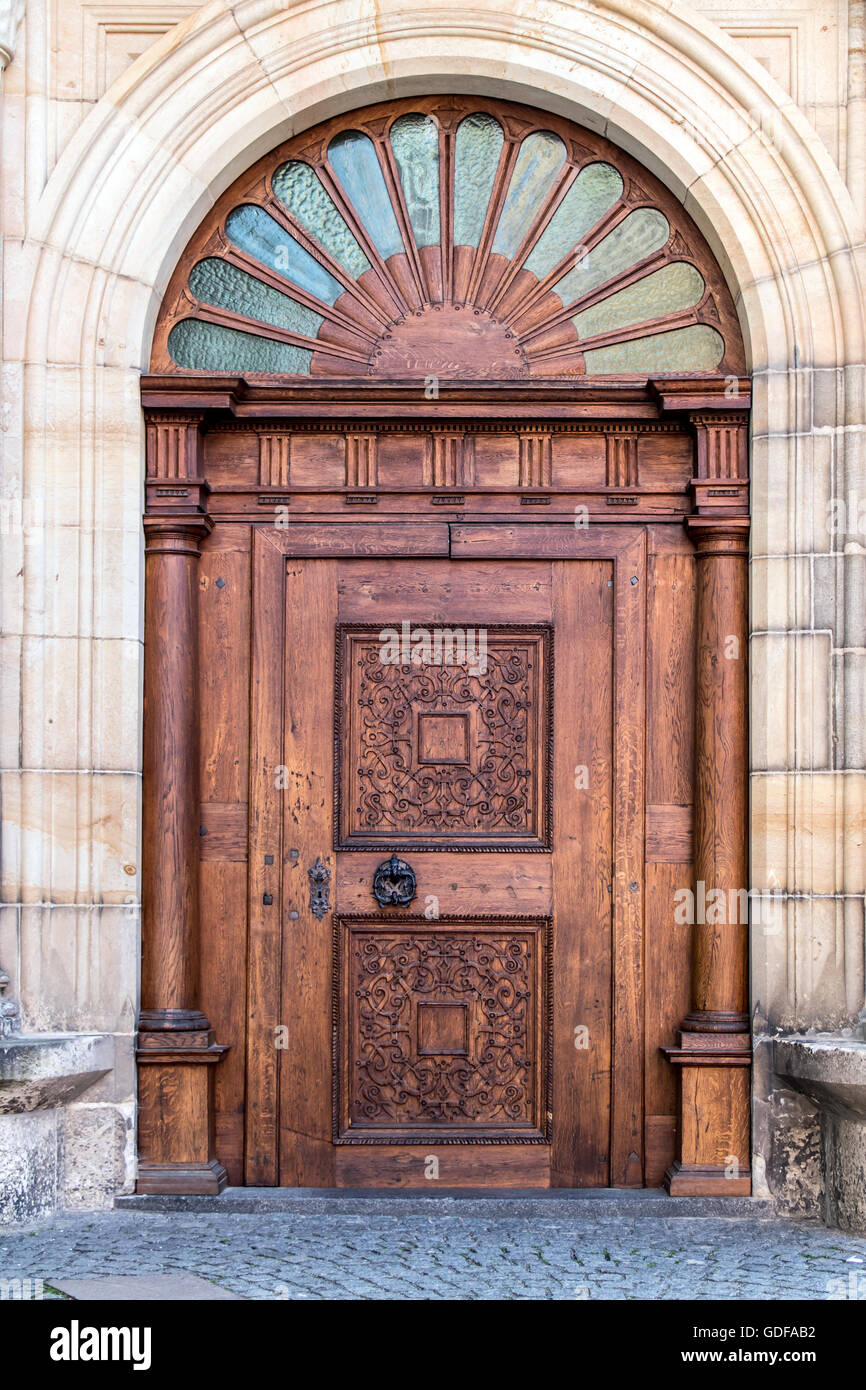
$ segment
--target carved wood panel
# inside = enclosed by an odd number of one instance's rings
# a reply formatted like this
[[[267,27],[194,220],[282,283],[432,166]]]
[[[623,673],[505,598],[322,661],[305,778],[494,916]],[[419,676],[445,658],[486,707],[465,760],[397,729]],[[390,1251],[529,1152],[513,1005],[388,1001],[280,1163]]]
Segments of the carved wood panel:
[[[543,626],[419,627],[397,622],[374,627],[337,627],[335,775],[340,848],[543,850],[549,847],[549,762],[552,754],[551,699],[552,628]]]
[[[432,921],[384,915],[337,921],[335,929],[335,1056],[334,1101],[335,1141],[351,1143],[484,1142],[546,1142],[548,1138],[550,963],[549,920],[525,918],[466,918]]]

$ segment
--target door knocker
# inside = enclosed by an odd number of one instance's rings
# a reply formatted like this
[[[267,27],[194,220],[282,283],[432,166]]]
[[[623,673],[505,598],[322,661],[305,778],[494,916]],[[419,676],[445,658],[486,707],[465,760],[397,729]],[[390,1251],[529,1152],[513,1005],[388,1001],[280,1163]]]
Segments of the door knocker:
[[[409,864],[399,858],[394,852],[389,859],[380,864],[374,873],[372,887],[375,898],[381,906],[404,906],[411,902],[416,893],[416,876]]]

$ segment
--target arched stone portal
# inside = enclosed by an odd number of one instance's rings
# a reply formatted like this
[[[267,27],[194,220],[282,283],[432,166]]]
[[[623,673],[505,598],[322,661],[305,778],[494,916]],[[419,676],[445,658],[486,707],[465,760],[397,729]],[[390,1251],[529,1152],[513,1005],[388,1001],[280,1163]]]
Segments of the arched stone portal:
[[[510,102],[459,96],[406,98],[335,118],[276,149],[234,183],[193,236],[166,291],[142,388],[148,424],[142,1005],[139,1050],[141,1192],[210,1191],[225,1179],[317,1186],[423,1184],[431,1148],[444,1185],[670,1185],[672,1192],[749,1192],[749,1163],[746,808],[747,377],[734,303],[702,237],[672,195],[630,157],[569,121]],[[374,896],[379,855],[400,852],[409,898]],[[701,899],[700,911],[675,915],[683,895]],[[400,634],[394,659],[382,648],[383,631]]]
[[[753,884],[795,893],[781,933],[758,936],[753,961],[753,1003],[759,1023],[840,1022],[862,1008],[862,766],[857,730],[862,674],[862,540],[853,529],[833,547],[838,591],[836,644],[851,654],[838,667],[839,762],[808,732],[830,676],[821,640],[780,636],[769,576],[795,572],[785,559],[821,548],[829,496],[862,492],[863,293],[859,265],[863,218],[806,121],[755,67],[694,14],[653,4],[549,5],[538,31],[495,5],[440,5],[433,15],[386,3],[368,20],[333,3],[296,8],[243,2],[229,9],[216,0],[159,43],[112,88],[70,142],[39,198],[26,209],[24,228],[34,289],[25,328],[8,352],[15,388],[10,438],[21,441],[23,493],[48,498],[47,545],[69,571],[110,584],[114,571],[102,538],[114,532],[129,558],[137,549],[142,443],[138,388],[164,286],[194,227],[239,172],[292,131],[371,101],[414,91],[474,89],[539,105],[598,130],[643,162],[682,200],[725,271],[743,327],[754,391],[751,457],[754,627],[768,635],[753,641],[751,705],[755,729],[752,840]],[[106,822],[132,827],[116,863],[135,858],[135,820],[108,793],[92,830],[77,828],[67,856],[46,857],[44,849],[56,832],[62,790],[49,750],[21,784],[22,855],[9,867],[22,902],[75,903],[83,924],[91,901],[124,903],[129,891],[111,856],[100,875]],[[815,855],[841,842],[848,847],[830,887],[835,947],[834,1003],[810,1002],[808,982],[784,961],[809,957],[826,932],[827,880],[814,871]],[[41,556],[22,555],[19,595],[26,630],[41,631],[54,602]],[[38,676],[24,675],[24,743],[62,712]],[[134,721],[138,707],[134,676],[129,684],[126,717]],[[829,791],[819,804],[813,769],[824,770]],[[779,837],[797,799],[799,827]],[[77,533],[65,525],[77,498]],[[134,583],[125,606],[135,610]]]

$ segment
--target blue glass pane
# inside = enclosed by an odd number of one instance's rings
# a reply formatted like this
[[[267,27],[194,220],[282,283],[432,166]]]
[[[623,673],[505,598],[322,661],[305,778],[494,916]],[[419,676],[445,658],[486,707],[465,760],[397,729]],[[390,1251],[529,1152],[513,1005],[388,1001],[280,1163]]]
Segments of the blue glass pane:
[[[586,374],[634,374],[649,375],[713,370],[724,356],[724,341],[716,330],[706,325],[694,325],[689,327],[585,352]]]
[[[475,247],[479,245],[504,139],[500,124],[490,115],[479,113],[467,117],[458,127],[455,143],[454,244]]]
[[[207,370],[237,374],[256,373],[309,374],[311,351],[244,332],[194,319],[186,319],[175,325],[169,336],[168,346],[173,359],[179,367],[195,370]]]
[[[356,210],[381,256],[385,259],[404,250],[387,187],[372,140],[361,132],[349,131],[337,136],[328,147],[328,159],[348,198]]]
[[[255,320],[315,338],[323,321],[322,317],[286,295],[263,283],[250,274],[219,258],[210,258],[196,264],[189,278],[190,291],[202,302],[227,309]]]
[[[552,189],[565,161],[566,151],[563,141],[552,132],[542,131],[528,136],[521,144],[496,232],[492,252],[512,258],[539,210],[541,205]]]
[[[703,297],[705,287],[704,280],[696,268],[686,262],[676,262],[663,267],[579,314],[572,319],[582,339],[643,322],[692,307]]]
[[[591,251],[580,260],[553,288],[564,304],[569,304],[589,293],[666,244],[670,231],[669,224],[661,212],[655,209],[639,209],[629,215]]]
[[[623,183],[618,171],[608,164],[598,163],[587,166],[581,171],[557,209],[550,222],[525,262],[525,267],[542,279],[570,252],[580,245],[584,236],[618,200],[622,193]]]
[[[234,245],[299,287],[331,306],[344,290],[339,282],[332,276],[262,208],[251,205],[242,205],[231,212],[226,220],[225,229],[227,235]]]
[[[398,118],[391,127],[390,139],[416,244],[420,247],[435,245],[440,242],[439,135],[437,124],[430,117],[413,113]]]
[[[278,169],[273,176],[272,183],[275,195],[300,223],[349,275],[356,279],[370,268],[370,263],[314,170],[308,165],[299,161],[290,161]]]

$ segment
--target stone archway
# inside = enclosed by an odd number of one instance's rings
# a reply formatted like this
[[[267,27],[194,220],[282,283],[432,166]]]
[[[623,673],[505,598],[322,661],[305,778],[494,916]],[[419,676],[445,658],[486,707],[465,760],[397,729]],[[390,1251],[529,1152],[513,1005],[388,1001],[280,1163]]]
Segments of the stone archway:
[[[814,875],[797,878],[802,861],[846,834],[853,844],[864,797],[856,726],[861,675],[863,545],[853,528],[835,547],[841,606],[839,645],[855,653],[843,666],[837,733],[849,777],[823,748],[804,748],[816,697],[829,682],[829,643],[787,639],[783,631],[796,627],[793,593],[781,620],[768,598],[778,582],[794,587],[786,557],[814,550],[831,494],[856,493],[862,476],[864,337],[860,214],[806,120],[748,59],[732,52],[712,25],[655,3],[549,4],[542,17],[510,16],[489,0],[469,10],[450,0],[429,14],[395,0],[361,17],[334,3],[292,8],[249,0],[230,8],[215,0],[154,46],[105,96],[70,143],[27,219],[32,297],[25,330],[10,351],[25,496],[46,495],[48,554],[108,587],[113,579],[104,537],[117,532],[126,582],[135,564],[143,451],[138,389],[163,286],[189,233],[232,178],[278,140],[333,113],[394,94],[480,85],[492,93],[545,106],[604,133],[651,168],[682,199],[725,270],[741,316],[754,382],[752,462],[754,625],[769,635],[753,642],[753,885],[802,892],[796,924],[756,942],[753,998],[777,1017],[805,1020],[797,984],[777,983],[789,930],[807,953],[819,927],[811,894],[823,891]],[[62,899],[62,856],[47,856],[62,794],[48,754],[45,768],[21,778],[20,901]],[[124,816],[122,804],[108,802],[70,827],[65,847],[79,865],[72,902],[123,901],[127,893],[101,827]],[[862,855],[849,853],[832,885],[842,948],[841,976],[851,1013],[862,1005],[862,903]],[[41,631],[55,567],[32,553],[23,559],[20,599],[26,631]],[[25,732],[61,714],[37,672],[24,681]],[[827,772],[824,801],[796,775],[803,766]],[[798,830],[778,837],[797,799]],[[137,718],[136,681],[131,681],[126,719]],[[94,626],[87,618],[78,631],[89,642]]]

